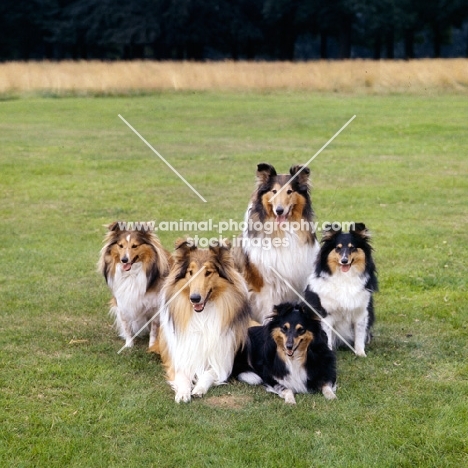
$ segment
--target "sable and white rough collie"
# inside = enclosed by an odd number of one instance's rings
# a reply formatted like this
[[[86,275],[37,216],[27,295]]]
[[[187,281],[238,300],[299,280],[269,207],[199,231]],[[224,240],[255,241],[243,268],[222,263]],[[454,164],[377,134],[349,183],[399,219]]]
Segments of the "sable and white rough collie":
[[[328,348],[327,337],[320,324],[320,319],[304,304],[283,303],[275,307],[274,312],[264,326],[256,326],[249,328],[247,344],[236,356],[233,375],[242,381],[252,385],[264,384],[268,392],[276,393],[288,403],[295,404],[294,393],[303,393],[322,392],[326,399],[332,399],[337,398],[334,391],[336,380],[336,361],[334,352]]]
[[[192,396],[204,396],[211,386],[223,384],[230,376],[236,351],[243,346],[246,338],[250,315],[247,287],[241,274],[235,269],[229,243],[212,243],[209,249],[200,249],[190,240],[178,240],[173,255],[174,262],[164,288],[164,296],[165,304],[161,313],[161,324],[159,342],[159,349],[153,348],[156,352],[160,352],[162,361],[166,370],[168,382],[175,392],[175,402],[189,402]]]
[[[141,335],[150,332],[150,346],[156,341],[159,319],[154,319],[149,326],[144,327],[158,311],[161,304],[161,292],[164,279],[169,274],[170,260],[170,254],[162,246],[159,240],[153,232],[141,230],[126,230],[120,228],[121,223],[115,222],[108,226],[108,231],[105,237],[98,264],[98,270],[104,277],[113,295],[110,312],[115,317],[115,321],[120,337],[124,338],[126,347],[133,347],[133,337],[143,328]]]
[[[330,230],[324,233],[322,240],[322,245],[314,272],[310,275],[305,295],[307,301],[316,301],[316,294],[325,312],[323,325],[328,337],[328,342],[331,350],[344,343],[340,336],[350,344],[354,342],[355,355],[366,357],[365,344],[371,341],[371,328],[374,322],[373,293],[378,290],[377,276],[370,243],[370,234],[363,223],[356,223],[349,233],[344,233],[340,230]]]
[[[297,294],[283,281],[283,277],[300,295],[304,291],[311,268],[318,254],[320,247],[315,234],[313,223],[313,212],[310,195],[309,168],[298,165],[291,167],[289,174],[278,174],[273,166],[263,163],[257,166],[257,183],[245,216],[245,229],[236,242],[241,244],[236,251],[236,264],[245,277],[249,287],[253,318],[261,323],[271,314],[274,305],[284,302],[298,301]],[[273,267],[277,273],[272,272]]]

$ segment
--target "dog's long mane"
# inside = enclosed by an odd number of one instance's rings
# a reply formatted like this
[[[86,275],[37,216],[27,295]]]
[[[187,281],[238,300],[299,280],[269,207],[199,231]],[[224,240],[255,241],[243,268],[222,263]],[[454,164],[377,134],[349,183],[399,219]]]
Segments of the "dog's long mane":
[[[250,310],[247,297],[248,293],[244,279],[235,268],[233,259],[228,247],[217,246],[206,249],[200,249],[184,240],[177,242],[173,257],[174,261],[163,291],[166,305],[163,309],[161,319],[166,332],[161,336],[160,347],[161,358],[166,369],[169,382],[173,379],[175,371],[173,357],[183,351],[188,357],[187,368],[206,365],[204,361],[210,361],[213,367],[220,368],[220,372],[228,373],[222,377],[227,378],[231,369],[221,369],[226,363],[224,356],[203,356],[204,351],[211,346],[219,347],[218,354],[222,354],[222,347],[226,346],[225,354],[233,354],[228,360],[232,363],[235,351],[245,344]],[[218,275],[204,311],[198,313],[194,311],[189,295],[187,273],[190,263],[194,261],[213,266]],[[202,343],[193,339],[193,333],[201,333],[206,346],[201,346]],[[189,342],[200,349],[184,349]],[[176,365],[180,367],[182,365],[179,361]],[[199,275],[205,275],[202,270]]]

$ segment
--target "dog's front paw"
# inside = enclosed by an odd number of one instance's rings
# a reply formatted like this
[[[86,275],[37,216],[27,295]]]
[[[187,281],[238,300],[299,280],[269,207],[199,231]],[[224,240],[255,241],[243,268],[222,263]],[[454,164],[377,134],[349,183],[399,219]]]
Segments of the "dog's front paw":
[[[330,385],[326,385],[322,387],[322,393],[327,400],[330,400],[338,398]]]
[[[133,339],[131,338],[126,338],[125,345],[126,348],[132,348],[134,345]]]
[[[207,389],[204,388],[200,386],[196,385],[190,394],[194,397],[202,398],[207,392]]]
[[[356,356],[362,357],[366,357],[366,352],[365,354],[364,348],[356,348],[355,352]]]
[[[293,391],[289,389],[284,389],[281,396],[282,396],[287,404],[291,404],[295,405],[296,403],[295,397]]]
[[[184,392],[177,392],[175,396],[175,402],[178,403],[188,403],[191,401],[191,397],[190,393]]]

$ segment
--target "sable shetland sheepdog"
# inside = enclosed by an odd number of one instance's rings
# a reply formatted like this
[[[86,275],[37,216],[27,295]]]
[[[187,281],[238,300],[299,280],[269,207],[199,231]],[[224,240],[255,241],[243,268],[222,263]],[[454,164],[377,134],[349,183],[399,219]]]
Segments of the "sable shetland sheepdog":
[[[231,373],[235,354],[243,345],[247,335],[250,313],[248,302],[248,291],[244,280],[235,267],[228,243],[211,243],[209,249],[200,249],[191,241],[182,239],[177,241],[173,256],[174,262],[163,291],[165,303],[161,313],[161,324],[159,342],[159,349],[149,349],[160,353],[167,375],[168,382],[175,392],[175,402],[189,402],[192,396],[203,396],[213,384],[218,385],[226,381]]]
[[[349,233],[344,233],[340,230],[331,230],[324,233],[322,240],[323,244],[314,271],[310,276],[305,294],[306,301],[316,301],[315,293],[319,297],[321,305],[326,312],[323,325],[328,337],[328,342],[331,349],[342,343],[340,336],[350,343],[354,343],[355,355],[366,357],[365,344],[370,342],[371,336],[370,331],[374,321],[373,293],[378,289],[376,270],[372,255],[372,248],[369,241],[370,237],[365,225],[361,223],[356,223]]]
[[[248,340],[244,349],[237,354],[233,371],[233,375],[242,381],[252,385],[264,384],[268,391],[278,394],[286,403],[295,404],[294,393],[308,393],[321,391],[327,400],[336,398],[334,391],[336,377],[335,356],[333,351],[327,346],[327,336],[321,327],[320,320],[305,304],[284,303],[275,307],[274,312],[269,321],[264,325],[249,328]]]
[[[169,261],[170,255],[162,246],[158,238],[150,231],[120,229],[119,221],[108,225],[108,231],[105,237],[98,264],[98,269],[103,275],[113,295],[110,312],[114,317],[119,334],[125,341],[125,347],[132,347],[134,337],[157,312],[160,306],[161,292],[164,279],[168,274],[170,265]],[[150,331],[150,345],[153,345],[156,339],[159,320],[156,317],[142,333]]]
[[[257,166],[257,183],[245,216],[245,228],[238,241],[241,245],[236,252],[236,264],[248,283],[253,318],[261,324],[272,311],[274,304],[290,301],[297,301],[297,296],[282,279],[286,279],[298,293],[302,293],[306,287],[310,269],[316,258],[320,248],[313,227],[313,213],[310,195],[309,168],[297,165],[290,168],[290,173],[278,175],[274,167],[268,164],[262,163]],[[282,278],[272,271],[271,266],[279,273]]]

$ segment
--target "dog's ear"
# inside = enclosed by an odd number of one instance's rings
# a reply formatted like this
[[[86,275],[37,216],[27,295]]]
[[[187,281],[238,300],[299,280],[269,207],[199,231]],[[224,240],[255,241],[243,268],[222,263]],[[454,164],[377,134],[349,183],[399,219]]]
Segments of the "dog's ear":
[[[175,243],[175,250],[172,255],[172,257],[174,260],[174,268],[176,268],[176,274],[174,278],[174,283],[185,277],[188,269],[190,260],[189,253],[197,248],[194,243],[192,239],[188,238],[178,238]]]
[[[175,249],[173,255],[175,261],[183,261],[186,257],[189,252],[195,250],[197,247],[192,239],[188,238],[178,238],[175,243]]]
[[[275,169],[272,165],[265,163],[261,163],[257,165],[257,173],[256,171],[257,186],[259,187],[266,184],[271,177],[276,177],[277,173]]]
[[[354,223],[354,228],[350,228],[350,233],[354,234],[360,237],[365,240],[370,239],[371,236],[369,232],[364,223]]]
[[[232,283],[231,272],[234,271],[234,261],[232,255],[230,251],[231,247],[231,244],[228,239],[224,239],[220,240],[217,239],[210,241],[209,250],[214,254],[215,258],[215,264],[218,271],[219,276],[223,278]]]
[[[323,231],[322,236],[321,243],[327,242],[333,239],[338,235],[342,233],[342,231],[341,227],[338,229],[333,229],[331,225],[329,225],[326,230],[325,228]]]
[[[119,221],[116,221],[108,225],[107,226],[108,231],[113,232],[122,231],[122,229],[120,227],[123,223]]]
[[[292,177],[298,174],[293,183],[293,185],[295,181],[299,186],[300,189],[306,190],[310,188],[310,178],[309,180],[310,173],[310,169],[306,166],[301,165],[297,165],[290,168],[290,174]]]

